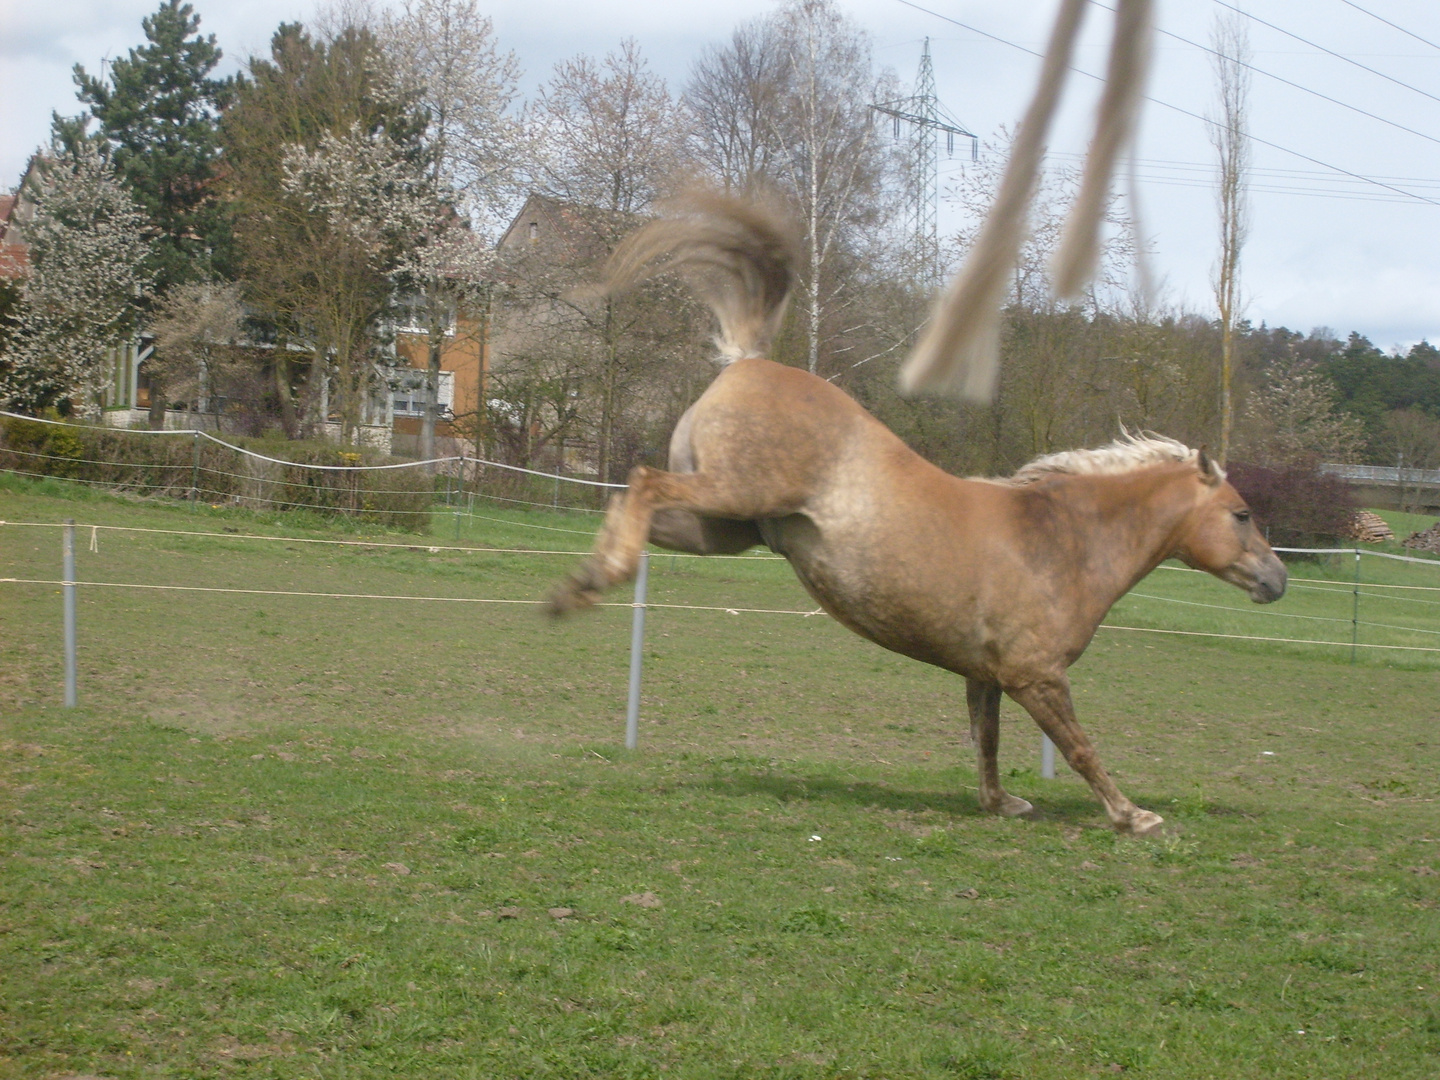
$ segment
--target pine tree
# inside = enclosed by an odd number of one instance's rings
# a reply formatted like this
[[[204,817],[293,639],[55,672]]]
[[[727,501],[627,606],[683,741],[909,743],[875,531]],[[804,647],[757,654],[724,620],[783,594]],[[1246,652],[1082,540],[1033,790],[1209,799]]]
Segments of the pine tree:
[[[232,89],[229,81],[210,78],[222,55],[214,36],[199,36],[200,19],[189,3],[167,0],[141,23],[148,43],[113,62],[108,77],[94,78],[79,65],[73,70],[79,96],[98,125],[95,135],[156,230],[155,251],[158,290],[163,293],[176,284],[228,274],[232,263],[230,232],[224,207],[214,188],[220,154],[219,113]],[[85,130],[88,117],[68,121],[56,118],[57,134],[72,145]]]

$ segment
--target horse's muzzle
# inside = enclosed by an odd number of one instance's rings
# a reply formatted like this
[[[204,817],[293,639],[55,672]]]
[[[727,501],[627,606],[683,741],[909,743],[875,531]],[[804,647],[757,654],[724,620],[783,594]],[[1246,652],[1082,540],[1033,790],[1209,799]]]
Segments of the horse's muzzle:
[[[1257,560],[1258,565],[1253,572],[1253,579],[1248,590],[1251,600],[1256,603],[1269,603],[1280,599],[1285,593],[1288,580],[1288,573],[1282,561],[1271,552]]]

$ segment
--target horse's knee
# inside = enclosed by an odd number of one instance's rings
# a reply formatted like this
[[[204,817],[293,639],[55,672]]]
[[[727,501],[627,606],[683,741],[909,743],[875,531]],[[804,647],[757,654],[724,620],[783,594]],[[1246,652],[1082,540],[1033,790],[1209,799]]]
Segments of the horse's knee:
[[[1065,754],[1068,764],[1077,772],[1086,777],[1090,776],[1100,765],[1099,757],[1095,750],[1087,744],[1082,744],[1068,749]]]

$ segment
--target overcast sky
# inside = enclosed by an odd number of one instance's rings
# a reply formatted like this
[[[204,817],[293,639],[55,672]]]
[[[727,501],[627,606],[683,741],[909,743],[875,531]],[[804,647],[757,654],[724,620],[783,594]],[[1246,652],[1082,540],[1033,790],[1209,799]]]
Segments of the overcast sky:
[[[1212,151],[1200,116],[1214,111],[1214,79],[1204,51],[1215,17],[1233,4],[1245,10],[1253,57],[1251,134],[1255,137],[1251,191],[1252,229],[1241,268],[1249,318],[1305,331],[1317,326],[1360,332],[1385,349],[1440,335],[1440,4],[1418,0],[1159,0],[1160,39],[1138,146],[1142,218],[1168,302],[1208,314],[1217,241]],[[988,138],[1001,124],[1013,125],[1027,103],[1039,61],[1024,50],[1041,51],[1057,0],[838,0],[871,36],[877,63],[893,68],[907,87],[914,79],[924,38],[930,38],[940,102],[972,130]],[[47,138],[51,111],[79,112],[70,71],[77,62],[96,74],[104,61],[143,42],[140,20],[158,6],[158,0],[0,0],[0,188],[16,184],[29,154]],[[487,6],[502,42],[522,60],[528,89],[546,77],[557,60],[581,52],[603,54],[628,36],[637,39],[653,67],[678,90],[700,48],[723,40],[738,23],[774,8],[772,0],[730,0],[725,5],[672,0],[497,0]],[[193,0],[205,33],[216,34],[229,72],[246,56],[263,51],[281,21],[306,21],[314,0]],[[1066,107],[1049,144],[1062,162],[1085,150],[1097,82],[1072,74]],[[1077,65],[1094,73],[1103,68],[1110,13],[1094,4]],[[960,154],[940,165],[947,174],[964,167]]]

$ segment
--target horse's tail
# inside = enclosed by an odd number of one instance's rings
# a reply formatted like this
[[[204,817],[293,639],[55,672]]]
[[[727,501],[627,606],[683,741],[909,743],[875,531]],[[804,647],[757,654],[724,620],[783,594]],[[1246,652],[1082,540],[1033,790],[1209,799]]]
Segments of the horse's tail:
[[[772,201],[742,200],[716,192],[696,190],[666,202],[664,216],[640,229],[618,245],[607,266],[604,292],[616,293],[662,271],[681,269],[694,292],[713,311],[721,326],[716,342],[727,361],[766,354],[784,316],[798,256],[798,241],[788,218]]]

